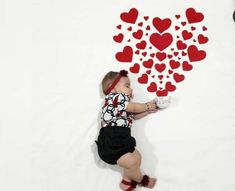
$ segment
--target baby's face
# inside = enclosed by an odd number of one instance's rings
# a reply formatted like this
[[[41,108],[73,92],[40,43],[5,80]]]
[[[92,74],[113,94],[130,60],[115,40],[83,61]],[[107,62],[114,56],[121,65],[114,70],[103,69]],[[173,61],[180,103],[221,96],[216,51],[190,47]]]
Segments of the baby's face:
[[[127,94],[131,99],[132,95],[132,90],[129,78],[127,77],[122,77],[115,87],[115,91],[118,93],[122,93]]]

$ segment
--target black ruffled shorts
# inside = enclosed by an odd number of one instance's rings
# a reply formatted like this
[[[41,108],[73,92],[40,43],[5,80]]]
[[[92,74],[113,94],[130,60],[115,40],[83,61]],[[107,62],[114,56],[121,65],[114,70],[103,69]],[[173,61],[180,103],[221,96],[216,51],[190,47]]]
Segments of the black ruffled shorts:
[[[98,139],[96,142],[98,149],[98,153],[101,159],[105,162],[109,164],[116,164],[118,159],[125,154],[129,152],[134,152],[136,144],[135,138],[131,136],[131,133],[130,128],[126,127],[112,126],[108,127],[105,127],[101,128],[99,134]]]

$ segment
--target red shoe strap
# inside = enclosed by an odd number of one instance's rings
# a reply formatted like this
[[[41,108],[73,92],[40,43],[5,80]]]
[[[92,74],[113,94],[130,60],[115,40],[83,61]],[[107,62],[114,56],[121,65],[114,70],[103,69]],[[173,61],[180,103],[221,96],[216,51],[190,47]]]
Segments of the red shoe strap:
[[[137,182],[133,181],[129,182],[123,179],[121,182],[122,183],[125,185],[131,186],[126,190],[128,191],[132,191],[135,187],[136,189]]]

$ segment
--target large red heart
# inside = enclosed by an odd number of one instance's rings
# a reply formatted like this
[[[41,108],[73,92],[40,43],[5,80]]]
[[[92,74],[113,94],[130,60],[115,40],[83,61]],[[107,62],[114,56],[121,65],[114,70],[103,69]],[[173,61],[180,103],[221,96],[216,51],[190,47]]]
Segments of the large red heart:
[[[185,80],[187,73],[192,70],[194,66],[192,63],[202,61],[206,56],[206,51],[200,46],[204,46],[208,41],[208,37],[204,34],[207,29],[202,23],[204,16],[202,13],[197,11],[193,8],[188,8],[184,14],[176,14],[174,19],[156,17],[152,18],[146,15],[142,17],[139,16],[139,12],[136,8],[132,8],[127,12],[120,13],[122,24],[118,23],[117,27],[118,33],[113,36],[113,40],[120,45],[122,45],[121,51],[117,52],[115,56],[118,62],[134,63],[129,66],[129,71],[137,76],[138,83],[145,86],[148,92],[154,92],[159,96],[164,96],[171,92],[175,91],[178,84]]]

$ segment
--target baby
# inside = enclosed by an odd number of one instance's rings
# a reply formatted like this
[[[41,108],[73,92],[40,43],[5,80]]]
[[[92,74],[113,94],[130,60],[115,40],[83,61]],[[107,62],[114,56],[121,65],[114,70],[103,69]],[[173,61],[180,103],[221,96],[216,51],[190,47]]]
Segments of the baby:
[[[101,123],[101,127],[97,141],[98,153],[101,159],[105,162],[112,165],[117,165],[123,168],[123,178],[120,184],[120,188],[125,191],[134,191],[137,185],[142,186],[149,188],[153,188],[156,183],[156,179],[142,174],[140,169],[141,161],[141,156],[138,150],[135,149],[136,143],[135,138],[131,136],[131,131],[132,121],[139,119],[146,116],[150,113],[157,112],[157,107],[155,101],[150,101],[146,103],[137,103],[131,102],[132,94],[132,90],[130,80],[127,75],[128,71],[123,70],[119,72],[108,72],[103,79],[102,82],[103,93],[106,95],[104,104],[102,108]]]

